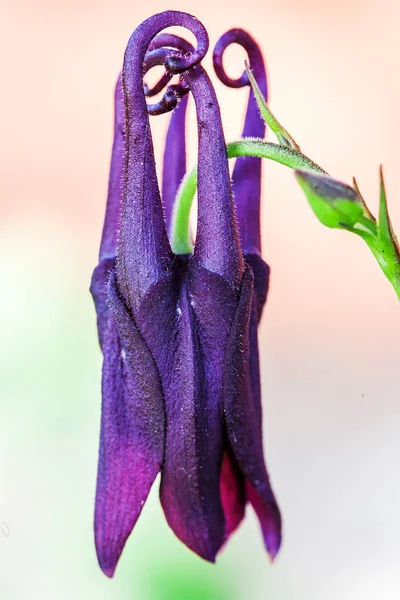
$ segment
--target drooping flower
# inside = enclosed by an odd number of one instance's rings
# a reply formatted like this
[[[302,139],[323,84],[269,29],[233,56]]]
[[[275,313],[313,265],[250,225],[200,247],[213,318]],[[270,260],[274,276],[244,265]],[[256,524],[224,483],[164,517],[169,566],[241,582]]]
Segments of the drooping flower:
[[[238,220],[233,200],[225,144],[217,98],[207,74],[199,64],[208,49],[208,36],[202,24],[186,13],[167,11],[144,21],[132,35],[127,46],[122,74],[116,89],[115,130],[108,199],[100,253],[100,261],[93,274],[91,289],[96,305],[100,343],[104,359],[102,378],[102,417],[95,517],[95,538],[99,563],[105,574],[112,576],[124,545],[142,509],[154,479],[161,472],[160,499],[168,522],[178,538],[201,557],[211,562],[243,516],[246,498],[252,503],[260,519],[266,547],[273,558],[280,545],[280,517],[263,459],[257,327],[266,293],[268,272],[260,256],[259,227],[259,172],[250,169],[241,177],[234,175]],[[157,114],[177,105],[178,99],[189,91],[195,100],[198,124],[198,222],[193,255],[181,256],[172,254],[167,233],[171,219],[173,198],[185,169],[185,101],[173,113],[166,146],[163,187],[166,221],[158,186],[148,113]],[[180,84],[170,86],[160,102],[149,107],[145,96],[155,91],[143,88],[143,70],[162,63],[167,71],[160,85],[164,85],[173,74],[181,74]],[[180,38],[156,35],[171,25],[186,26],[197,38],[197,48],[192,50]],[[247,183],[256,190],[246,197]]]

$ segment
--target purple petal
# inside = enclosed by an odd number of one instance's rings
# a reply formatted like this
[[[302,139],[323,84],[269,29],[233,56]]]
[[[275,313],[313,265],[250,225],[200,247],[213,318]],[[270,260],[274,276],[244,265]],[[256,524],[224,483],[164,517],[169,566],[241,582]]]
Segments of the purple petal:
[[[96,307],[99,340],[102,348],[103,346],[104,330],[106,326],[108,311],[106,300],[106,286],[110,272],[114,267],[117,242],[117,236],[120,208],[123,160],[124,146],[123,123],[123,109],[121,76],[118,77],[114,97],[115,103],[114,134],[106,210],[99,253],[100,263],[94,270],[91,283],[91,291]]]
[[[230,451],[224,453],[221,471],[220,488],[221,500],[225,517],[226,535],[227,539],[235,530],[243,519],[245,512],[246,497],[245,488],[245,481],[243,475],[237,465],[235,460]]]
[[[188,93],[189,89],[181,77],[180,84],[169,85],[165,91],[160,101],[152,104],[147,104],[147,110],[149,115],[156,115],[163,114],[172,110],[176,107],[180,98]],[[172,48],[164,47],[160,47],[152,50],[146,53],[145,61],[143,67],[143,75],[145,75],[149,70],[155,66],[164,66],[171,56]],[[173,74],[165,72],[151,90],[144,82],[143,90],[147,98],[153,96],[166,86]],[[186,42],[176,36],[169,36],[170,38],[174,37],[177,40],[174,55],[185,56],[183,48],[186,47]],[[181,44],[177,41],[184,42]]]
[[[232,196],[226,148],[218,102],[212,85],[203,67],[197,66],[185,73],[185,78],[192,92],[196,105],[198,128],[198,221],[194,255],[199,264],[207,269],[220,275],[234,287],[239,286],[244,267]]]
[[[224,408],[229,441],[236,460],[248,483],[249,498],[256,510],[262,526],[265,545],[271,557],[275,556],[279,548],[281,536],[281,520],[279,510],[269,480],[263,456],[261,400],[257,332],[257,317],[255,305],[252,301],[253,275],[251,268],[247,267],[243,279],[239,304],[235,317],[227,347],[224,389]]]
[[[236,161],[232,176],[232,182],[243,253],[254,253],[261,252],[260,221],[261,175],[262,164],[261,160],[253,157],[240,157]],[[234,43],[241,45],[247,52],[250,65],[262,93],[267,99],[267,78],[262,54],[255,40],[245,31],[241,29],[232,29],[223,35],[216,44],[213,55],[214,68],[219,79],[229,87],[241,87],[249,84],[246,71],[236,81],[229,78],[224,70],[222,60],[224,52],[228,46]],[[248,104],[242,137],[265,138],[265,124],[259,113],[256,101],[252,90],[250,90]]]
[[[95,515],[95,540],[99,563],[106,576],[112,576],[125,543],[141,511],[152,484],[162,464],[164,449],[164,410],[158,373],[148,349],[117,294],[115,287],[115,278],[112,274],[108,290],[110,309],[103,333],[103,337],[102,417]]]
[[[220,276],[200,268],[194,259],[176,258],[172,272],[151,288],[142,303],[137,319],[142,334],[156,361],[162,382],[167,424],[165,456],[161,482],[161,500],[168,523],[179,539],[200,556],[212,562],[226,537],[224,515],[220,493],[220,476],[223,452],[223,431],[222,388],[225,347],[236,308],[236,293]]]
[[[117,271],[118,286],[129,307],[133,312],[137,311],[141,298],[147,290],[161,275],[171,260],[170,249],[165,229],[156,172],[154,153],[146,102],[143,89],[142,68],[148,44],[150,40],[143,36],[139,27],[130,38],[125,55],[123,71],[123,84],[125,105],[126,125],[125,139],[126,145],[120,233],[118,250]]]
[[[194,48],[191,44],[181,37],[172,34],[162,33],[156,36],[152,41],[149,46],[144,65],[144,71],[147,72],[148,68],[147,64],[148,58],[152,55],[154,50],[169,48],[177,49],[185,55],[193,54]],[[155,95],[162,91],[173,75],[173,73],[165,71],[158,82],[151,89],[145,84],[145,91],[147,98]]]
[[[271,488],[269,484],[260,492],[256,487],[251,485],[250,481],[246,481],[246,494],[255,511],[260,522],[263,537],[265,546],[272,561],[274,560],[279,550],[281,543],[281,518],[279,513],[279,509],[277,505]]]
[[[186,156],[185,127],[186,113],[188,97],[184,96],[172,114],[171,117],[167,135],[164,155],[162,189],[162,196],[165,212],[167,231],[170,231],[172,212],[175,198],[180,184],[186,172]]]
[[[165,216],[167,231],[170,230],[173,207],[175,198],[180,184],[186,172],[186,156],[185,127],[187,104],[188,99],[185,95],[181,100],[177,107],[171,115],[170,122],[167,134],[164,155],[162,185],[162,198],[165,212]],[[181,51],[186,54],[194,52],[193,46],[185,40],[177,36],[169,34],[160,33],[152,42],[149,48],[152,51],[161,48],[170,47]],[[162,85],[166,80],[163,76],[158,84]],[[156,85],[154,89],[161,91]],[[164,74],[171,76],[168,72]]]
[[[126,136],[123,195],[117,265],[117,276],[119,288],[133,314],[137,312],[142,298],[148,290],[167,270],[172,258],[164,222],[155,165],[153,145],[150,130],[147,104],[143,87],[142,74],[147,50],[154,37],[164,28],[180,25],[189,29],[196,36],[198,43],[196,50],[188,56],[172,55],[166,61],[166,69],[172,72],[180,72],[196,64],[203,58],[208,46],[208,35],[200,22],[189,14],[176,11],[167,11],[153,16],[142,23],[130,37],[126,50],[122,75],[125,109],[125,132]]]

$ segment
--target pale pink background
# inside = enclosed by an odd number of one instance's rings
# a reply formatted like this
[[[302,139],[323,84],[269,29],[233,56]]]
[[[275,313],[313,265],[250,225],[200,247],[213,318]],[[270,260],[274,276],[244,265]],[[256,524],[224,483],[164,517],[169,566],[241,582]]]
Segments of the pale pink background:
[[[9,388],[5,393],[7,410],[0,426],[0,521],[11,523],[15,534],[0,540],[0,589],[4,599],[125,598],[98,571],[91,543],[91,509],[98,430],[100,366],[92,305],[87,290],[91,270],[96,263],[105,200],[112,133],[112,90],[128,38],[135,27],[152,13],[174,7],[195,14],[208,29],[212,45],[231,26],[245,27],[260,42],[268,65],[271,108],[307,154],[337,178],[350,182],[354,174],[372,211],[377,212],[379,163],[384,164],[390,210],[396,230],[400,231],[400,183],[398,166],[400,127],[399,30],[400,4],[389,0],[242,2],[164,2],[3,0],[0,5],[1,39],[0,149],[2,285],[1,335],[5,343],[4,370],[27,382],[22,410]],[[255,522],[251,516],[214,568],[236,573],[244,584],[239,599],[310,600],[397,600],[400,596],[400,463],[399,348],[400,318],[396,296],[362,241],[343,232],[327,230],[315,220],[291,172],[278,164],[264,163],[264,255],[272,267],[271,290],[261,332],[265,438],[269,466],[285,520],[285,543],[275,566],[270,567],[263,552]],[[55,342],[50,333],[79,319],[80,340],[93,355],[86,387],[77,389],[71,400],[60,399],[58,380],[47,404],[43,390],[51,369],[49,356],[74,380],[73,352],[60,334]],[[246,94],[216,84],[228,141],[240,134]],[[37,445],[56,434],[48,415],[62,406],[71,424],[66,435],[51,442],[41,458],[33,459]],[[145,523],[136,538],[145,540],[157,526],[168,535],[154,495]],[[85,536],[79,550],[87,562],[75,559],[74,537],[65,546],[61,540],[76,526],[69,514],[71,505]],[[140,549],[132,537],[130,556],[121,562],[120,573],[129,574]],[[151,121],[159,156],[167,120]],[[74,406],[83,406],[88,419],[81,431],[74,428]],[[67,473],[54,492],[60,446],[64,451],[63,473]],[[231,74],[240,73],[241,51],[230,51]],[[31,360],[40,361],[42,375],[34,377],[28,369]],[[171,538],[168,552],[180,543]],[[31,415],[41,418],[39,430]]]

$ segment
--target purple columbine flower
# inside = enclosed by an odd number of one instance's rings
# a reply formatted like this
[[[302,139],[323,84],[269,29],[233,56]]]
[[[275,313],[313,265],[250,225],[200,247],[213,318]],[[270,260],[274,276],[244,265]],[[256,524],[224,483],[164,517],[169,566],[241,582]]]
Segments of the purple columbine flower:
[[[224,136],[217,99],[208,75],[199,64],[209,47],[206,29],[191,15],[170,11],[153,16],[140,25],[128,42],[122,74],[115,93],[115,131],[107,207],[100,251],[100,261],[93,274],[91,289],[96,305],[100,343],[104,359],[102,378],[102,418],[95,515],[95,540],[100,567],[108,576],[112,576],[125,543],[138,518],[156,476],[161,471],[160,498],[168,523],[179,539],[200,556],[211,562],[243,517],[246,501],[250,501],[258,514],[268,552],[273,558],[280,546],[280,516],[263,459],[257,329],[268,286],[268,269],[260,256],[260,173],[256,159],[238,159],[233,176],[237,209],[233,201]],[[163,200],[159,193],[148,113],[157,114],[173,107],[190,90],[195,101],[198,123],[198,223],[193,255],[181,256],[172,254],[167,233],[171,220],[173,199],[185,170],[185,98],[172,115],[166,146],[163,180]],[[221,57],[225,46],[238,39],[248,50],[252,68],[258,69],[259,86],[265,86],[265,73],[261,56],[253,40],[243,32],[229,32],[215,53]],[[196,50],[175,36],[156,35],[171,25],[186,26],[197,38]],[[263,135],[264,128],[251,98],[245,125],[245,135]],[[164,64],[166,73],[152,91],[143,87],[142,73],[156,64]],[[149,97],[167,83],[173,74],[181,74],[180,83],[169,87],[159,103],[147,106],[145,92]]]

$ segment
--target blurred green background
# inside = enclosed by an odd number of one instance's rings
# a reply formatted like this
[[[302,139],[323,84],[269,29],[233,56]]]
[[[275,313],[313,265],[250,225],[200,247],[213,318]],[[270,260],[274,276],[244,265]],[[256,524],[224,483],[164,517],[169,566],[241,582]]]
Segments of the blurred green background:
[[[4,73],[0,107],[1,252],[0,477],[0,600],[8,600],[312,600],[397,600],[400,596],[400,498],[399,311],[395,295],[361,242],[343,233],[326,230],[314,219],[291,173],[279,165],[265,164],[264,224],[263,237],[265,256],[272,266],[271,289],[261,333],[265,445],[268,465],[284,517],[284,544],[273,567],[264,552],[258,525],[251,510],[215,565],[207,564],[187,550],[168,529],[159,504],[157,482],[124,552],[114,580],[108,580],[97,567],[92,528],[100,414],[100,358],[93,305],[87,288],[97,255],[105,202],[112,134],[112,99],[114,83],[129,34],[146,16],[169,7],[157,0],[150,8],[119,0],[52,3],[4,0],[0,5],[1,26],[0,53]],[[398,156],[400,86],[398,72],[400,6],[394,3],[318,1],[286,1],[261,5],[253,0],[226,4],[178,2],[173,6],[196,14],[209,30],[212,45],[231,26],[242,26],[251,31],[263,48],[270,76],[271,108],[308,154],[338,178],[349,182],[354,173],[372,210],[377,208],[379,162],[384,162],[389,202],[395,226],[400,231]],[[229,90],[217,85],[228,140],[238,136],[247,93]],[[152,122],[157,152],[160,157],[167,118]],[[233,49],[226,54],[233,76],[245,56]],[[188,126],[195,130],[193,113]],[[195,159],[193,140],[190,161]]]

